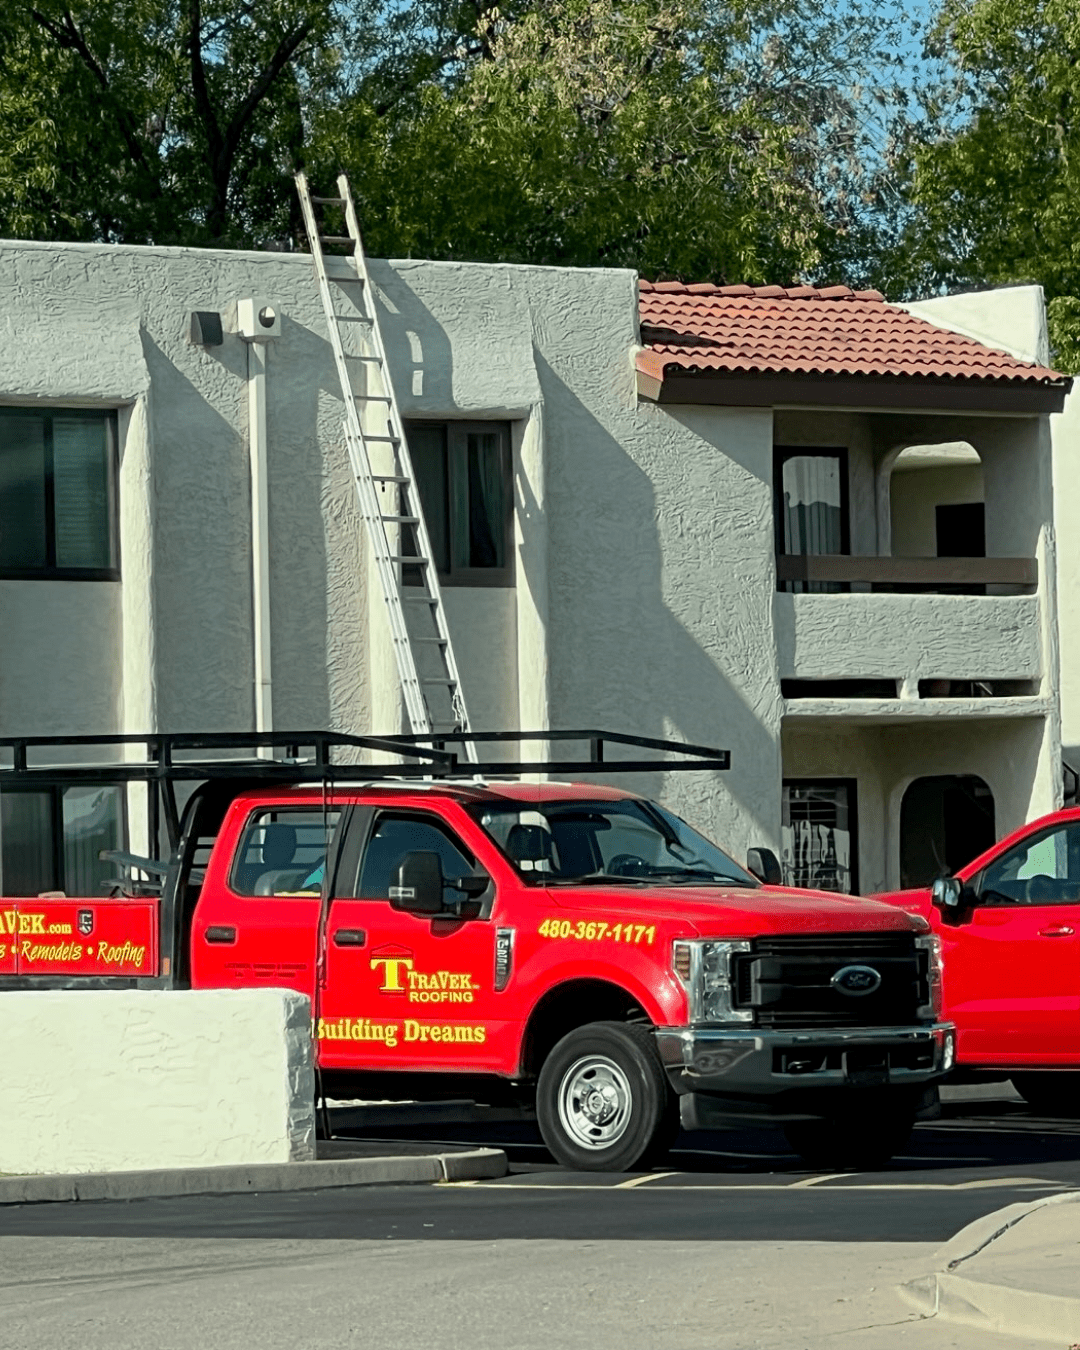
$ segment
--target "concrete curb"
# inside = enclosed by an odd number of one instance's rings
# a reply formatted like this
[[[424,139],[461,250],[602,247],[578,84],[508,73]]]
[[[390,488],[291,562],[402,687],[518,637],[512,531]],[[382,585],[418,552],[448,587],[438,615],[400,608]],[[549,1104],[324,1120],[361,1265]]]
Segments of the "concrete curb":
[[[282,1192],[365,1186],[493,1179],[506,1175],[508,1168],[505,1152],[491,1147],[464,1151],[397,1157],[385,1157],[103,1173],[8,1177],[0,1178],[0,1205],[97,1200],[119,1200],[190,1195]]]
[[[936,1317],[1027,1340],[1061,1345],[1075,1343],[1080,1336],[1080,1293],[1074,1296],[1053,1294],[980,1280],[963,1267],[1017,1225],[1050,1206],[1080,1203],[1080,1193],[1068,1192],[1025,1203],[1016,1203],[978,1219],[958,1232],[937,1254],[940,1268],[931,1274],[900,1286],[901,1295],[927,1317]]]

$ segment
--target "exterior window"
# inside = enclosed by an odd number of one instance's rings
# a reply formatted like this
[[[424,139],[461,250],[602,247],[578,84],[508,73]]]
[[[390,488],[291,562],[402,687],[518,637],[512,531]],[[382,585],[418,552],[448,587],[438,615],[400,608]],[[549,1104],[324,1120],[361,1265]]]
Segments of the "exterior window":
[[[986,904],[1063,904],[1076,905],[1080,900],[1080,825],[1073,823],[1024,840],[987,867],[979,883],[980,894]]]
[[[789,886],[852,893],[858,892],[856,798],[855,780],[784,780],[783,787],[781,850],[785,883]]]
[[[511,534],[512,520],[511,462],[509,424],[496,422],[450,423],[409,422],[405,428],[439,579],[444,585],[513,585]],[[405,567],[405,584],[420,584],[419,569]],[[416,553],[413,541],[405,539],[402,553]]]
[[[398,869],[408,853],[415,851],[433,851],[439,855],[444,877],[455,880],[472,872],[473,861],[439,824],[409,815],[396,816],[384,815],[379,820],[365,850],[360,872],[357,894],[359,898],[388,900],[390,886],[395,885]]]
[[[842,555],[850,552],[847,453],[845,449],[779,448],[775,452],[774,476],[775,492],[776,548],[780,555]],[[781,583],[781,589],[798,592],[838,591],[847,587],[839,583],[789,581]]]
[[[320,895],[329,845],[340,816],[340,810],[304,810],[287,808],[256,811],[250,818],[233,867],[232,887],[238,894],[252,896],[297,895]]]
[[[116,785],[82,785],[25,790],[9,788],[0,791],[0,896],[34,896],[50,890],[76,896],[102,895],[117,875],[115,866],[98,858],[101,851],[123,849],[125,836],[124,790]]]
[[[118,555],[116,536],[116,415],[89,411],[0,408],[0,579],[117,579]]]

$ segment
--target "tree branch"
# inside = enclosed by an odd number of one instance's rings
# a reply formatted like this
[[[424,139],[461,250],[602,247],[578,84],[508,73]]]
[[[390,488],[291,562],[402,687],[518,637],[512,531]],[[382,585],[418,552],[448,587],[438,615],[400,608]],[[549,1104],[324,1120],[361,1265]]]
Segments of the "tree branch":
[[[65,8],[63,23],[59,24],[36,9],[31,10],[32,19],[50,35],[60,48],[73,51],[80,59],[106,95],[124,141],[132,160],[149,175],[156,185],[157,178],[147,158],[130,114],[119,105],[113,94],[106,71],[93,54],[83,35],[78,28],[69,9]]]
[[[216,165],[222,155],[223,143],[220,127],[209,94],[203,57],[201,0],[189,0],[188,12],[190,29],[188,43],[190,56],[192,89],[197,113],[203,124],[206,133],[211,164]]]
[[[281,41],[266,67],[256,79],[229,124],[224,136],[222,155],[230,161],[234,155],[244,128],[276,79],[312,30],[315,20],[313,16],[300,24]],[[197,5],[199,0],[192,0],[192,5]]]

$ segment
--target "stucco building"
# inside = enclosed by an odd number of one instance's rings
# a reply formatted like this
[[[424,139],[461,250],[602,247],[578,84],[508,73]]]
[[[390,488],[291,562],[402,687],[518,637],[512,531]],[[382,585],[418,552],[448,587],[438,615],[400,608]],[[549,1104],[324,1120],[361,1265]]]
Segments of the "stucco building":
[[[589,725],[729,747],[732,771],[639,782],[737,853],[762,843],[782,855],[790,880],[868,891],[917,879],[1061,800],[1061,767],[1052,475],[1054,431],[1069,385],[1046,367],[1041,295],[1016,292],[972,339],[949,300],[906,311],[846,290],[642,286],[631,272],[409,262],[371,263],[388,356],[424,496],[466,697],[476,730]],[[385,732],[403,727],[397,679],[342,440],[342,402],[309,258],[296,255],[5,242],[0,247],[6,340],[0,362],[0,735],[250,729],[257,693],[274,725]],[[125,809],[118,789],[16,794],[0,785],[0,880],[73,890],[92,879],[96,849],[123,838]],[[277,316],[265,347],[241,337],[243,300]],[[265,399],[265,549],[251,467]]]

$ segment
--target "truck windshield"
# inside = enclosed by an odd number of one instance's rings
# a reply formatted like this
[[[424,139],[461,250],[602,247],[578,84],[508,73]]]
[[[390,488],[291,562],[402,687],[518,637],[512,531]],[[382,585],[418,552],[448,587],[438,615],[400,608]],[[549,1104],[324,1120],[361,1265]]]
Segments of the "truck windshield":
[[[475,806],[471,811],[527,883],[545,885],[610,883],[633,884],[715,884],[756,887],[759,883],[739,865],[684,822],[655,803],[639,799],[583,800]]]

